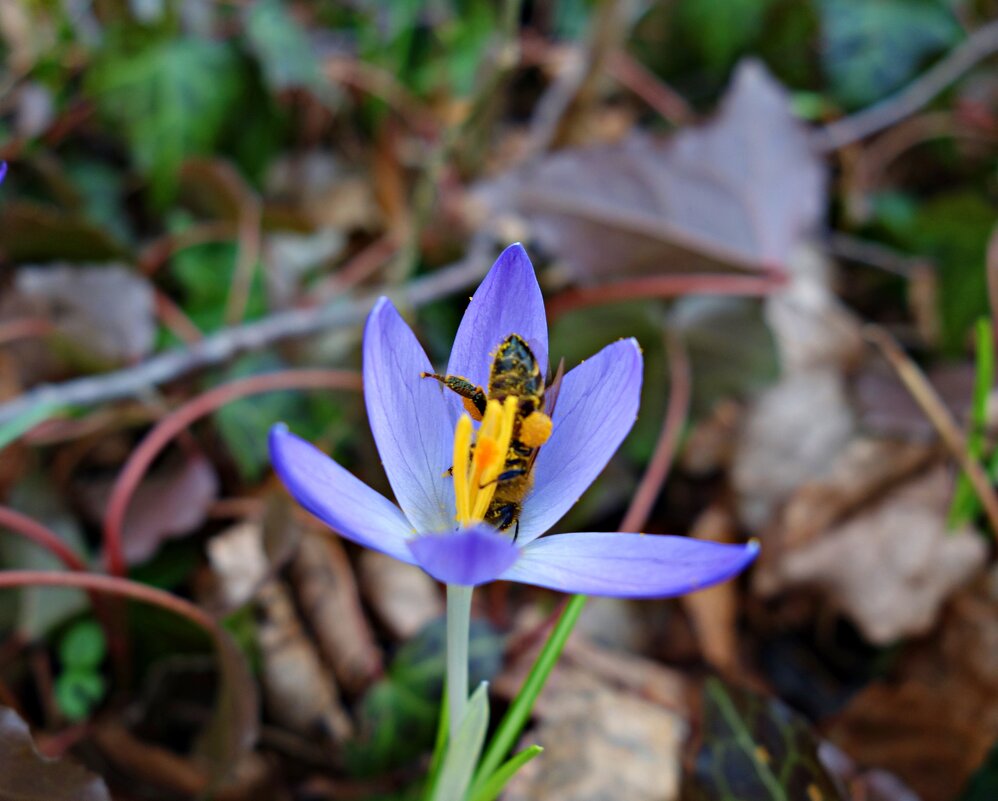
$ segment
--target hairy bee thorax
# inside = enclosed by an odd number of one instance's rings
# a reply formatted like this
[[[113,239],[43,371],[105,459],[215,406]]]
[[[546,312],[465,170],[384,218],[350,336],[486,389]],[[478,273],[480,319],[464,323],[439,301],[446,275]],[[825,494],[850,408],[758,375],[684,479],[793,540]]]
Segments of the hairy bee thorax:
[[[461,376],[421,373],[423,377],[433,378],[461,397],[467,414],[459,419],[455,433],[453,473],[458,522],[463,525],[485,520],[503,531],[518,523],[522,502],[532,484],[531,470],[538,449],[549,440],[553,427],[551,418],[543,411],[545,384],[540,365],[526,341],[517,334],[510,334],[493,354],[487,391]],[[476,436],[472,429],[472,419],[482,422]]]

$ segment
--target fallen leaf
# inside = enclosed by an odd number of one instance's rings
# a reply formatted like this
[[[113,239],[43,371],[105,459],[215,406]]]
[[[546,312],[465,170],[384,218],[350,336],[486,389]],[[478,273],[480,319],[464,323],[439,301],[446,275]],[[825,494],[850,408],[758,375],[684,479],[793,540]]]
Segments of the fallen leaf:
[[[702,745],[695,762],[689,784],[690,798],[699,801],[775,801],[781,799],[816,801],[844,801],[842,794],[818,758],[818,742],[807,721],[776,698],[767,697],[723,683],[716,679],[709,679],[704,687],[703,702]]]
[[[11,709],[0,707],[0,801],[36,801],[41,798],[47,801],[110,801],[110,795],[102,779],[68,760],[47,760],[39,754],[31,737],[28,725]]]
[[[305,534],[292,564],[293,588],[306,623],[314,633],[319,651],[332,669],[339,683],[348,693],[357,694],[374,680],[382,670],[382,655],[363,611],[354,574],[341,541],[325,531],[319,532],[313,529]]]
[[[700,591],[682,596],[681,601],[691,620],[704,660],[718,671],[726,673],[735,669],[738,663],[737,636],[737,586],[735,582],[728,581]],[[725,509],[716,505],[707,508],[697,519],[692,528],[691,536],[703,541],[730,543],[735,541],[736,523]]]
[[[674,801],[678,799],[682,772],[681,753],[687,732],[685,721],[675,713],[630,694],[600,686],[582,695],[573,704],[554,717],[546,718],[526,739],[545,748],[543,755],[529,764],[512,779],[502,797],[508,801],[545,801],[558,798],[576,801],[602,801],[606,799],[626,799],[630,801]]]
[[[901,777],[925,801],[950,801],[956,797],[969,777],[984,759],[994,737],[963,711],[954,709],[954,694],[940,692],[937,687],[913,680],[897,685],[875,683],[858,694],[829,730],[831,740],[865,763],[884,767]]]
[[[831,776],[847,789],[847,794],[849,798],[865,801],[922,801],[917,795],[892,773],[878,768],[869,768],[863,769],[843,751],[832,743],[826,740],[819,743],[818,754],[822,764]]]
[[[382,624],[399,640],[408,640],[444,613],[444,604],[437,583],[418,567],[408,565],[381,553],[365,549],[360,555],[359,561],[360,575],[360,587],[366,601],[371,605]]]
[[[119,363],[137,360],[151,353],[155,342],[156,329],[153,288],[146,279],[120,264],[104,265],[56,266],[28,266],[19,269],[15,275],[14,291],[22,302],[36,314],[50,318],[68,347],[87,361]]]
[[[260,582],[268,573],[268,560],[265,552],[262,525],[245,521],[212,538],[209,544],[209,557],[226,599],[245,598],[248,589],[255,592],[256,636],[260,650],[265,703],[270,715],[281,724],[296,732],[310,736],[323,735],[342,741],[352,733],[352,725],[340,703],[338,689],[332,676],[323,663],[298,619],[293,601],[287,589],[275,579]]]
[[[716,269],[719,265],[752,271],[784,267],[796,245],[820,226],[825,210],[825,169],[809,143],[807,128],[792,115],[789,96],[758,61],[742,61],[715,119],[705,125],[682,131],[664,144],[638,133],[615,145],[562,152],[507,175],[481,188],[477,194],[494,218],[512,213],[530,220],[539,241],[583,276],[646,271],[656,272]]]
[[[952,478],[948,469],[939,465],[884,495],[881,499],[827,530],[821,537],[781,555],[772,584],[765,586],[767,595],[790,587],[805,586],[818,587],[833,606],[853,620],[870,642],[884,645],[906,636],[922,633],[931,627],[947,597],[983,566],[987,553],[986,543],[969,527],[950,532],[946,518],[952,490]]]
[[[737,440],[732,472],[732,481],[737,494],[739,517],[753,532],[758,533],[771,521],[776,511],[806,481],[818,479],[826,475],[837,454],[847,445],[854,432],[854,417],[845,390],[845,381],[836,368],[824,367],[788,373],[780,383],[763,393],[744,415],[742,429]]]
[[[125,559],[130,564],[140,564],[152,557],[165,541],[182,537],[199,529],[207,518],[208,507],[218,496],[219,481],[211,462],[202,454],[186,456],[182,463],[164,468],[148,477],[141,483],[130,501],[123,525],[123,546]],[[96,521],[102,520],[112,486],[110,482],[95,482],[84,489],[81,495],[81,502],[85,511]]]
[[[0,212],[0,250],[9,262],[20,263],[32,261],[49,262],[60,260],[93,262],[102,259],[118,259],[126,256],[125,249],[103,228],[78,213],[61,210],[54,207],[23,200],[6,200]]]

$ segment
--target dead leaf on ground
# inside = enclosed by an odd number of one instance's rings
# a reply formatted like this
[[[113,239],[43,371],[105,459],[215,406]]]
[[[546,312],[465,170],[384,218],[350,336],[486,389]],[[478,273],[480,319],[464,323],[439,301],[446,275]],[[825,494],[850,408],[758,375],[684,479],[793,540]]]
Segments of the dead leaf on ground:
[[[757,60],[743,61],[714,121],[683,131],[664,143],[636,133],[618,145],[562,152],[503,177],[479,189],[479,197],[494,218],[511,213],[530,220],[539,241],[583,276],[649,271],[653,272],[713,269],[723,266],[752,271],[785,266],[794,247],[821,225],[826,203],[825,168],[809,144],[807,127],[793,116],[788,94]]]
[[[737,586],[735,582],[728,581],[700,591],[682,596],[681,601],[691,620],[704,660],[720,672],[728,674],[736,669],[738,664],[738,644],[736,627],[738,610]],[[718,504],[707,508],[698,518],[694,524],[691,534],[694,538],[706,541],[728,543],[735,542],[736,524],[729,512]]]
[[[381,553],[365,549],[360,555],[359,561],[361,590],[365,599],[373,608],[382,624],[400,641],[408,641],[432,621],[444,614],[444,604],[438,584],[418,567],[406,564]]]
[[[112,721],[104,721],[94,727],[92,737],[95,744],[118,771],[133,780],[155,785],[170,792],[192,797],[197,796],[212,788],[212,797],[218,801],[237,801],[269,796],[268,791],[273,792],[274,770],[260,754],[250,752],[235,767],[232,775],[224,784],[213,786],[211,777],[202,765],[159,746],[141,741],[120,724]]]
[[[837,369],[825,367],[790,373],[778,384],[762,394],[746,413],[736,448],[731,477],[738,497],[739,517],[753,533],[759,533],[773,518],[774,513],[805,482],[825,476],[837,455],[847,445],[854,431],[854,417],[845,392],[845,381]]]
[[[319,649],[341,685],[348,693],[358,694],[383,671],[382,655],[361,606],[356,580],[342,543],[327,531],[312,530],[306,532],[292,565],[293,587],[305,620],[314,634]]]
[[[208,548],[209,559],[221,585],[223,597],[240,597],[248,585],[256,587],[256,636],[261,651],[262,675],[266,708],[276,721],[296,732],[308,735],[324,734],[336,741],[346,739],[352,732],[352,725],[340,702],[338,690],[331,673],[326,669],[298,619],[289,591],[277,580],[265,581],[261,586],[257,583],[267,574],[268,562],[264,549],[262,528],[258,523],[244,522],[211,539]]]
[[[191,454],[180,463],[160,469],[144,480],[133,495],[124,519],[122,535],[125,559],[130,564],[139,564],[151,558],[166,540],[183,537],[199,529],[207,518],[208,507],[218,496],[219,481],[212,463],[202,454]],[[84,509],[94,521],[102,520],[112,486],[111,482],[95,482],[81,492],[81,501]]]
[[[982,730],[975,720],[954,709],[951,695],[940,693],[936,687],[912,680],[896,686],[879,683],[871,685],[857,695],[829,732],[829,738],[866,764],[884,767],[899,776],[926,801],[951,801],[956,798],[968,778],[984,759],[996,734]]]
[[[781,555],[771,582],[763,586],[767,593],[804,585],[819,588],[832,605],[852,619],[871,643],[887,644],[903,637],[923,633],[931,627],[947,597],[983,566],[988,548],[978,533],[966,527],[954,532],[948,529],[946,517],[951,497],[952,478],[948,469],[940,465],[902,485],[806,545]]]
[[[151,353],[155,344],[156,328],[154,291],[148,280],[121,264],[97,265],[88,264],[77,266],[31,266],[20,268],[15,276],[14,289],[20,303],[34,313],[51,319],[67,347],[82,358],[113,363],[136,361]]]
[[[818,756],[827,771],[847,789],[848,797],[860,801],[922,801],[919,797],[896,776],[890,772],[877,768],[863,769],[843,751],[832,743],[826,740],[819,743]]]
[[[686,724],[678,715],[627,693],[604,688],[581,693],[571,708],[555,718],[546,719],[526,739],[543,747],[545,752],[514,777],[503,796],[508,801],[543,801],[560,798],[576,801],[603,801],[610,798],[632,801],[675,801],[679,798],[682,746],[686,736]]]
[[[49,801],[110,801],[110,796],[102,779],[68,760],[47,760],[39,754],[32,739],[28,725],[11,709],[0,707],[0,800],[5,801],[35,801],[40,798]]]

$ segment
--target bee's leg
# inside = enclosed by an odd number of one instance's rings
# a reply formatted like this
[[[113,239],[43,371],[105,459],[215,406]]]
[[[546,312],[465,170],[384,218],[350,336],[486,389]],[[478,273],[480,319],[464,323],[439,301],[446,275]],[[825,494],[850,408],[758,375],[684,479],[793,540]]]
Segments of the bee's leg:
[[[493,484],[510,480],[528,473],[528,468],[516,468],[504,472],[500,474],[493,480],[479,485],[479,489],[483,489]]]
[[[516,522],[518,534],[519,521],[518,517],[519,509],[519,505],[515,503],[503,503],[490,510],[485,520],[494,524],[500,531],[504,531]]]
[[[475,385],[463,377],[450,375],[442,376],[438,374],[422,372],[420,377],[427,378],[432,378],[440,382],[446,387],[460,396],[465,400],[464,407],[475,420],[481,421],[487,408],[487,394],[481,387]]]
[[[517,518],[513,537],[513,543],[516,543],[518,536],[520,524],[519,518]]]

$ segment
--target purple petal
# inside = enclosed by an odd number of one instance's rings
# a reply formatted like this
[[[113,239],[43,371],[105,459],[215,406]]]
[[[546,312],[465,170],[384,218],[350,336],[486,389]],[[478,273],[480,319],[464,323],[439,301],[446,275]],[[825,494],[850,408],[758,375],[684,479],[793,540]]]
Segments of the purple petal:
[[[480,386],[487,387],[492,357],[501,341],[513,333],[519,334],[530,346],[540,363],[542,374],[546,372],[548,344],[547,327],[543,299],[531,262],[521,244],[513,244],[503,251],[473,296],[457,332],[447,369],[448,374],[460,375]]]
[[[494,580],[513,565],[520,553],[519,548],[509,538],[499,534],[489,526],[480,526],[457,532],[419,536],[407,543],[417,562],[425,571],[443,583],[473,586]]]
[[[420,377],[420,373],[433,371],[430,363],[411,330],[388,299],[383,297],[375,304],[366,324],[363,347],[363,374],[365,398],[370,424],[386,474],[399,504],[414,528],[420,531],[444,531],[454,528],[454,500],[452,483],[446,472],[451,465],[454,419],[438,382]]]
[[[8,166],[6,162],[0,161],[0,183],[2,183],[7,174]]]
[[[382,495],[369,487],[315,447],[289,432],[282,423],[271,428],[269,439],[271,459],[275,470],[288,490],[303,507],[347,539],[409,563],[415,563],[407,543],[413,534],[412,527],[398,508]]]
[[[630,430],[637,416],[642,378],[642,359],[639,346],[633,338],[609,345],[565,375],[555,406],[551,439],[540,449],[534,468],[535,487],[523,504],[518,541],[524,545],[547,531],[564,515],[601,472]]]
[[[524,549],[520,558],[501,578],[535,585],[565,592],[626,598],[654,598],[678,595],[704,588],[734,576],[752,562],[759,549],[755,540],[745,545],[722,544],[675,536],[599,532],[555,535],[536,540]]]

